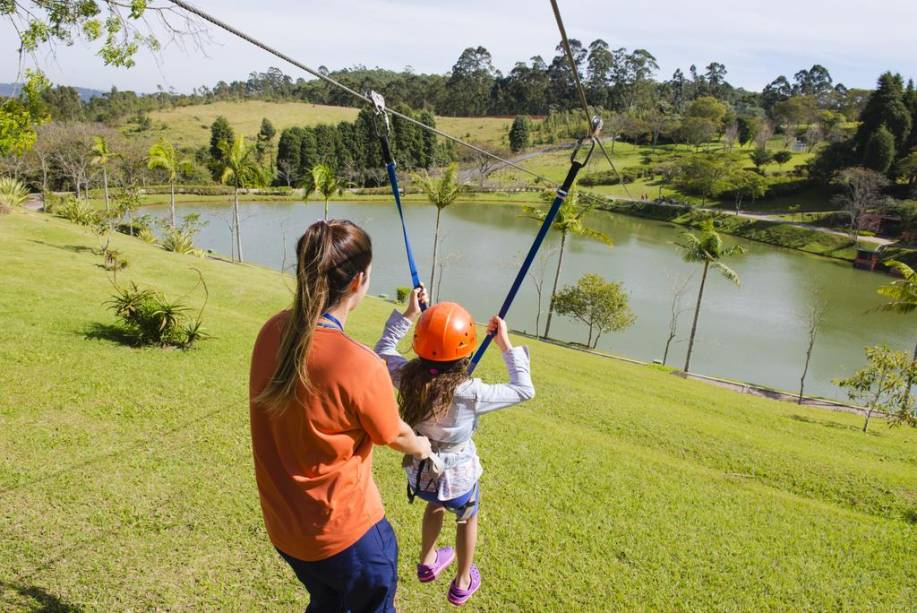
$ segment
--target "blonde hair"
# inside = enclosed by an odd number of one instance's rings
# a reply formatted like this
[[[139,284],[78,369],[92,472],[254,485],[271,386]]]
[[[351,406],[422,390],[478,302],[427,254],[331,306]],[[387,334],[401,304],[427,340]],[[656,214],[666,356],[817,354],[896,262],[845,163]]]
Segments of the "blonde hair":
[[[267,385],[255,400],[273,415],[281,415],[296,396],[297,389],[300,384],[308,391],[312,389],[306,362],[312,342],[314,331],[323,313],[336,305],[346,296],[348,288],[359,273],[366,272],[372,260],[372,245],[368,234],[358,226],[347,220],[318,221],[309,227],[297,243],[297,286],[292,309],[283,330],[275,369]]]

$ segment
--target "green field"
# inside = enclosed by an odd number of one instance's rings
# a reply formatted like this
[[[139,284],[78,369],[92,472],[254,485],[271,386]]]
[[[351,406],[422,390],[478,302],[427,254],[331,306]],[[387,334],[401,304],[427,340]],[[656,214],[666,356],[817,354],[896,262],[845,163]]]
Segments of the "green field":
[[[786,610],[907,611],[917,602],[917,431],[875,422],[869,434],[862,434],[860,417],[753,398],[682,379],[653,368],[615,361],[529,340],[538,396],[529,404],[484,418],[476,439],[485,466],[479,564],[484,583],[470,610],[608,611],[613,610]],[[200,269],[211,292],[204,325],[213,337],[189,352],[126,348],[111,333],[112,316],[102,304],[113,292],[89,231],[35,212],[0,216],[0,309],[4,314],[0,343],[0,610],[302,610],[307,596],[268,544],[259,510],[250,455],[247,399],[248,355],[260,324],[290,301],[289,279],[266,269],[171,254],[121,235],[114,242],[131,263],[119,277],[181,297],[194,287]],[[445,581],[420,586],[413,578],[421,507],[407,505],[398,455],[383,449],[376,455],[376,477],[401,544],[399,608],[406,611],[448,610]],[[392,305],[370,298],[348,324],[349,333],[366,342],[374,341]],[[491,352],[479,372],[487,379],[502,376],[498,356]],[[197,293],[185,299],[197,306]]]
[[[157,138],[161,136],[182,147],[196,147],[209,144],[211,123],[219,116],[225,116],[237,132],[253,138],[257,135],[262,119],[266,117],[271,121],[278,132],[286,128],[296,126],[312,126],[320,124],[336,124],[342,121],[353,121],[359,112],[357,108],[310,104],[301,102],[272,102],[253,100],[237,101],[224,101],[153,112],[148,115],[153,123],[152,134]],[[437,127],[456,137],[473,140],[490,147],[496,147],[505,142],[511,119],[489,117],[475,118],[436,117]]]

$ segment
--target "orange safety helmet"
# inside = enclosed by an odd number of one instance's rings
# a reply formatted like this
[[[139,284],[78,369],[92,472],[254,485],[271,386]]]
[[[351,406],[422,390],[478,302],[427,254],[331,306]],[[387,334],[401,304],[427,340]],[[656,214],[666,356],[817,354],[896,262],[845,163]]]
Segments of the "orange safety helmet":
[[[416,326],[413,339],[413,349],[420,358],[437,362],[451,362],[470,356],[474,351],[476,344],[476,330],[473,319],[469,312],[460,305],[452,302],[441,302],[430,307],[423,313]]]

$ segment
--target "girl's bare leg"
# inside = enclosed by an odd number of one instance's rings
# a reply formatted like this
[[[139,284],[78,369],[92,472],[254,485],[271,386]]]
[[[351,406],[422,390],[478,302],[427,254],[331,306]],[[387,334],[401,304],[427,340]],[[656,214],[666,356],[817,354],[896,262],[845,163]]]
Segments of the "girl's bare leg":
[[[436,543],[442,527],[444,514],[445,509],[441,506],[429,502],[425,509],[422,524],[422,540],[420,558],[420,564],[433,565],[436,560]]]
[[[471,580],[470,571],[473,560],[476,546],[477,536],[478,515],[476,514],[465,523],[457,524],[456,535],[457,571],[455,584],[462,589],[468,589]]]

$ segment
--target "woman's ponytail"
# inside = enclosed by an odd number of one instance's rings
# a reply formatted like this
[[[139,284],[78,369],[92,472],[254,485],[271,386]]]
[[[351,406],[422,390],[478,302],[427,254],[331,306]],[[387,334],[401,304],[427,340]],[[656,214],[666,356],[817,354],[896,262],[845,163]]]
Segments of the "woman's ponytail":
[[[313,389],[306,364],[314,333],[323,313],[337,305],[346,294],[349,286],[359,273],[367,271],[372,259],[372,248],[370,238],[361,228],[346,220],[318,221],[309,227],[297,243],[297,287],[292,309],[283,331],[279,348],[277,366],[267,386],[256,399],[270,414],[281,415],[296,397],[300,385],[307,394]]]

